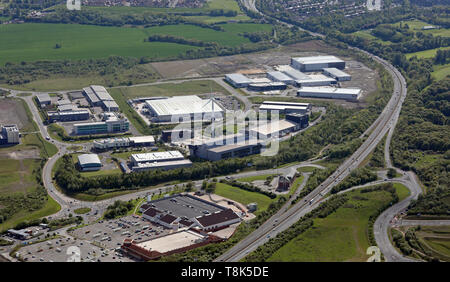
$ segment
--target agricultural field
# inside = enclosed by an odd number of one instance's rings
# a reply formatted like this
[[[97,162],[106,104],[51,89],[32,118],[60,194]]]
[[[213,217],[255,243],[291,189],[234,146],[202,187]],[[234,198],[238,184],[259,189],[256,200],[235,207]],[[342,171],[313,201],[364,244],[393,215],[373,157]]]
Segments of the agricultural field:
[[[367,193],[363,193],[359,190],[348,192],[349,201],[330,215],[324,218],[315,218],[313,226],[305,232],[299,235],[274,253],[268,260],[272,262],[303,261],[314,262],[333,261],[366,261],[369,257],[366,253],[367,248],[370,246],[367,234],[367,230],[370,216],[376,214],[377,210],[391,201],[391,194],[385,191],[375,191]],[[404,194],[403,188],[399,187],[396,192]]]
[[[0,44],[0,63],[45,60],[71,60],[97,58],[103,58],[113,55],[139,58],[143,57],[163,59],[176,58],[180,54],[198,47],[174,43],[158,42],[144,42],[144,39],[153,34],[164,34],[210,42],[216,42],[225,46],[233,47],[246,43],[250,43],[250,40],[237,34],[244,31],[271,30],[271,25],[247,24],[234,24],[224,25],[225,32],[218,31],[191,25],[173,25],[145,28],[115,27],[69,24],[56,24],[29,23],[23,24],[0,25],[0,36],[2,40]],[[56,47],[57,43],[60,48]]]
[[[266,210],[272,201],[276,201],[271,199],[267,196],[260,193],[247,191],[236,187],[234,187],[224,183],[217,183],[214,194],[236,201],[245,205],[255,202],[258,204],[258,208],[255,213],[256,215]]]

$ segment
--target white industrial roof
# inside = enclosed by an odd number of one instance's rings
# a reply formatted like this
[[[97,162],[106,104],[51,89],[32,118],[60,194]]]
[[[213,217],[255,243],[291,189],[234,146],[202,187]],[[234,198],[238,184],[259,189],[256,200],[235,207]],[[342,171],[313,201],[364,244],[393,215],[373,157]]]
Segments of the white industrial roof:
[[[305,111],[309,108],[306,106],[298,106],[280,105],[270,105],[262,104],[259,108],[259,110],[277,110],[281,111],[288,110],[298,110]]]
[[[307,107],[311,105],[310,103],[306,103],[292,102],[274,101],[265,101],[261,104],[266,105],[283,105],[296,106],[300,106]]]
[[[62,104],[64,105],[60,105],[57,107],[58,111],[75,111],[79,108],[75,105],[69,104]]]
[[[78,161],[81,166],[89,164],[101,164],[101,162],[97,154],[83,154],[78,156]]]
[[[279,120],[277,121],[270,122],[261,125],[252,129],[251,130],[260,134],[265,135],[271,135],[275,133],[286,129],[291,128],[296,126],[297,125],[293,123],[286,120]]]
[[[315,77],[311,77],[307,79],[297,80],[296,79],[296,83],[300,84],[303,83],[307,83],[324,82],[333,82],[337,81],[333,78],[327,77],[325,76],[321,77],[317,75]]]
[[[104,101],[114,101],[114,100],[110,95],[105,88],[105,87],[97,85],[91,85],[90,87],[96,95],[97,96],[99,100]]]
[[[154,137],[152,136],[135,136],[133,137],[129,137],[129,140],[133,141],[135,143],[154,143],[155,141]]]
[[[269,75],[280,81],[292,81],[293,79],[291,77],[280,71],[274,71],[272,72],[268,72],[268,76]]]
[[[278,70],[291,77],[296,80],[309,79],[309,76],[299,71],[288,65],[281,65],[277,67]]]
[[[294,60],[300,63],[305,64],[312,64],[323,63],[327,63],[344,62],[344,61],[334,56],[312,56],[308,57],[301,57],[291,58]]]
[[[212,102],[208,100],[203,100],[195,95],[189,95],[187,96],[180,96],[172,97],[168,99],[154,100],[149,100],[145,103],[154,111],[156,115],[160,116],[173,115],[186,115],[195,114],[212,113],[213,105],[214,103],[214,113],[220,113],[224,111],[221,106],[215,102]]]
[[[171,160],[182,159],[185,157],[178,151],[168,151],[164,152],[156,152],[150,153],[132,154],[131,158],[137,162],[149,162],[164,161]]]
[[[324,68],[323,70],[325,73],[325,71],[337,77],[349,77],[350,75],[343,71],[339,69],[335,68]]]
[[[333,94],[331,93],[340,94],[356,95],[360,94],[361,90],[362,89],[356,88],[344,88],[324,87],[303,87],[298,90],[298,92],[323,93],[328,93]]]
[[[250,83],[253,81],[244,75],[239,73],[234,73],[232,74],[226,74],[226,77],[231,80],[237,83]]]
[[[269,83],[273,82],[269,79],[264,77],[262,78],[255,78],[251,79],[251,83],[254,84],[265,83]]]

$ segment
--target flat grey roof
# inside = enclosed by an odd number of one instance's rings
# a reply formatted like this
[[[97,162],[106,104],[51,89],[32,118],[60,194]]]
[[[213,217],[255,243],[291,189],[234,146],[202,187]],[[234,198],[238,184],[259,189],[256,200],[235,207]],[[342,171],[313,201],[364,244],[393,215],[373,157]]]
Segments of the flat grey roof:
[[[339,69],[335,68],[324,68],[323,71],[326,72],[330,73],[331,74],[336,76],[337,77],[350,77],[350,75],[343,71]]]
[[[235,82],[236,83],[252,83],[252,80],[245,76],[245,75],[238,73],[234,73],[232,74],[226,74],[226,77],[231,80]]]
[[[293,79],[289,76],[282,72],[278,71],[274,71],[272,72],[268,72],[268,75],[276,79],[276,80],[283,81],[292,81]]]
[[[151,206],[153,204],[155,208],[163,212],[168,211],[172,212],[170,214],[176,217],[185,217],[191,219],[201,216],[205,215],[204,210],[212,214],[219,211],[225,210],[225,208],[221,206],[211,202],[206,201],[196,197],[189,195],[176,195],[148,202]]]
[[[47,102],[51,102],[51,98],[50,98],[49,94],[45,93],[43,94],[37,94],[36,96],[38,100],[40,103]]]
[[[97,154],[83,154],[78,156],[78,161],[81,167],[82,166],[90,164],[100,164],[101,166],[101,162]]]
[[[222,153],[236,150],[248,148],[256,146],[260,145],[259,144],[255,142],[251,143],[241,143],[225,145],[212,148],[211,148],[207,150],[216,153]]]

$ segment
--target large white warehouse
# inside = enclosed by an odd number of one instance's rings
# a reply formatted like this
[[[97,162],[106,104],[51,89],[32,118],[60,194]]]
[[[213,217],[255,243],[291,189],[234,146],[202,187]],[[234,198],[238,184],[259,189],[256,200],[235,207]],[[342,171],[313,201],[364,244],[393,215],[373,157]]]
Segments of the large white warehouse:
[[[322,87],[303,87],[297,91],[297,95],[301,97],[327,98],[336,99],[342,99],[354,101],[358,100],[362,92],[361,89],[355,88],[344,88]]]
[[[345,69],[345,61],[342,60],[334,56],[313,56],[309,57],[297,57],[291,59],[291,66],[301,71],[321,71],[325,68],[332,68]]]
[[[180,96],[172,97],[167,99],[149,100],[146,101],[146,105],[152,117],[158,122],[179,122],[188,118],[198,120],[209,118],[212,118],[212,114],[214,109],[214,117],[222,117],[224,110],[217,102],[209,100],[204,100],[195,95],[190,95],[188,96]]]

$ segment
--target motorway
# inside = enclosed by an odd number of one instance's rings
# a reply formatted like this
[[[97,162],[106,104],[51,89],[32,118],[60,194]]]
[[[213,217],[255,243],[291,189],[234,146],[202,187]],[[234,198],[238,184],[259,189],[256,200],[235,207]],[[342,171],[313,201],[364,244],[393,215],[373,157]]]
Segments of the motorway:
[[[404,78],[398,70],[385,60],[360,49],[352,48],[358,51],[363,52],[379,63],[382,64],[392,77],[394,82],[394,90],[391,98],[386,106],[380,115],[366,133],[369,134],[363,143],[349,158],[345,160],[333,174],[303,199],[287,210],[279,216],[272,217],[255,231],[218,258],[216,261],[239,261],[249,253],[255,250],[270,239],[291,226],[307,213],[314,209],[317,205],[331,189],[345,178],[351,171],[359,166],[366,157],[370,154],[385,135],[390,131],[391,136],[397,122],[401,109],[402,104],[407,94],[406,82]],[[390,222],[393,216],[408,206],[411,199],[417,198],[418,194],[422,192],[415,176],[410,173],[410,180],[405,182],[406,186],[410,189],[411,193],[408,198],[390,208],[380,215],[375,224],[374,232],[378,244],[387,261],[408,260],[399,255],[390,243],[387,231]],[[243,0],[243,4],[249,9],[262,14],[256,8],[253,0]],[[324,35],[314,34],[322,37]],[[291,27],[288,23],[284,23]]]

